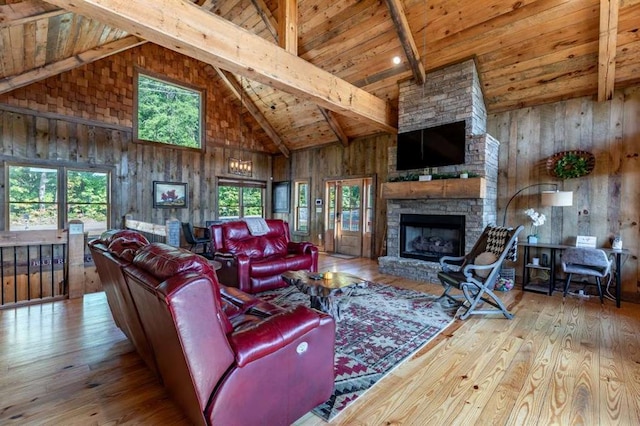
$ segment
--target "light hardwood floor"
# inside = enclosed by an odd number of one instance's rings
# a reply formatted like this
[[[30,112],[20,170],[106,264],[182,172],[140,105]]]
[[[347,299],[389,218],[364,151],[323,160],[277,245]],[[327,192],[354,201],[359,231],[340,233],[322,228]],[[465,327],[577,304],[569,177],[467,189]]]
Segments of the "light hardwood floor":
[[[425,347],[383,379],[331,423],[337,425],[550,425],[640,425],[640,305],[625,303],[618,310],[610,300],[603,307],[594,299],[562,298],[561,294],[549,296],[513,290],[503,295],[514,315],[514,319],[478,317],[456,322]],[[103,293],[96,293],[80,299],[0,311],[0,424],[101,424],[186,424],[186,420],[113,322]],[[321,255],[321,269],[350,272],[367,279],[439,294],[441,286],[416,282],[378,273],[376,262],[362,259],[346,260]],[[321,425],[326,423],[308,413],[296,425]]]

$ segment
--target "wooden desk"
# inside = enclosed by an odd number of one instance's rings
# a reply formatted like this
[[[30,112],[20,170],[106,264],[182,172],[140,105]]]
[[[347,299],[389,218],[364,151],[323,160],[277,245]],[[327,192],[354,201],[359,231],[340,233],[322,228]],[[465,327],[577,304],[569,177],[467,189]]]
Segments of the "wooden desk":
[[[573,247],[568,245],[550,244],[540,243],[532,244],[525,242],[521,242],[517,245],[524,248],[523,275],[523,290],[528,291],[533,291],[526,288],[529,283],[531,269],[540,269],[549,271],[548,295],[552,294],[556,284],[556,259],[558,253],[565,249]],[[615,269],[614,274],[616,287],[615,292],[616,306],[620,308],[621,298],[621,259],[622,255],[630,255],[629,250],[625,249],[616,250],[611,248],[600,248],[608,254],[613,254],[615,261]],[[535,248],[545,249],[549,251],[549,265],[533,265],[530,261],[530,249]]]

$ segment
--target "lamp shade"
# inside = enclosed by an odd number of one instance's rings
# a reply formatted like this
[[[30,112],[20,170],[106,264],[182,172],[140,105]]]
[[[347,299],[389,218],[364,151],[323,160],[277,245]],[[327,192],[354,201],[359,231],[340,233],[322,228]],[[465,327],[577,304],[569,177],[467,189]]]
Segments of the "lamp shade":
[[[573,191],[541,191],[541,204],[545,206],[573,206]]]

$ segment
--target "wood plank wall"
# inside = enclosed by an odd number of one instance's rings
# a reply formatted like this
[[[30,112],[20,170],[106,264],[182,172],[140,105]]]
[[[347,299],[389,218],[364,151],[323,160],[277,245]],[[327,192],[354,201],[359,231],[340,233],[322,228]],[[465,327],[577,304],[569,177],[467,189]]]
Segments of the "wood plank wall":
[[[610,237],[621,235],[624,247],[633,252],[623,265],[623,293],[626,299],[638,298],[640,283],[638,255],[640,251],[640,120],[640,86],[622,91],[616,91],[612,101],[597,103],[591,97],[587,97],[489,115],[487,131],[501,142],[500,150],[498,211],[503,212],[508,199],[518,190],[530,184],[548,182],[557,183],[561,189],[574,191],[574,204],[570,207],[541,207],[538,193],[552,187],[533,188],[524,192],[510,204],[507,219],[508,225],[531,224],[522,212],[530,207],[546,214],[550,219],[537,230],[542,242],[574,244],[576,235],[596,235],[598,246],[610,246]],[[596,167],[590,175],[578,179],[558,180],[546,174],[545,159],[555,153],[575,149],[590,151],[596,156]]]
[[[386,182],[388,174],[388,147],[396,144],[396,135],[379,134],[370,137],[356,139],[350,142],[349,146],[345,147],[338,143],[307,150],[294,151],[289,159],[279,156],[274,158],[274,181],[282,181],[289,180],[293,183],[296,179],[310,179],[311,186],[310,199],[312,206],[310,230],[308,234],[292,235],[297,240],[309,240],[322,247],[324,242],[317,235],[324,235],[324,215],[315,213],[315,206],[313,200],[320,198],[324,199],[324,188],[326,180],[337,180],[346,178],[373,177],[376,184],[376,194],[380,193],[380,182]],[[373,231],[373,249],[374,257],[378,257],[384,240],[386,219],[386,201],[377,199],[375,207],[375,227]],[[292,213],[277,215],[291,222],[293,218]]]
[[[136,219],[160,224],[173,217],[199,225],[215,218],[217,177],[235,177],[228,174],[226,160],[230,156],[253,160],[254,167],[253,180],[269,182],[271,174],[271,156],[256,149],[260,144],[245,132],[241,145],[238,109],[220,81],[209,73],[204,64],[149,43],[145,45],[0,96],[0,159],[10,162],[27,161],[45,165],[98,168],[112,170],[112,197],[111,226],[121,226],[121,218],[129,212]],[[132,139],[133,64],[206,90],[206,146],[204,151],[178,149],[159,144],[134,143]],[[189,209],[153,209],[152,184],[154,180],[184,182],[189,184]],[[0,173],[0,183],[4,183],[5,173]],[[0,226],[5,227],[3,210]],[[0,198],[4,204],[6,195],[2,192]]]

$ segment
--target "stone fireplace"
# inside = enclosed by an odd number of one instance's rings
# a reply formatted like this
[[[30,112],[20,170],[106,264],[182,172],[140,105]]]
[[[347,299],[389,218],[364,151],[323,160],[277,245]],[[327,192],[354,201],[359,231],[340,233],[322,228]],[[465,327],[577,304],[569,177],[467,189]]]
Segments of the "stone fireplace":
[[[497,183],[499,142],[486,133],[486,111],[476,67],[472,59],[428,74],[425,85],[420,87],[410,80],[400,84],[399,111],[399,131],[403,132],[464,120],[466,132],[465,164],[437,168],[437,172],[457,174],[465,170],[482,177],[482,190],[467,197],[465,192],[455,194],[445,191],[426,191],[410,197],[398,197],[393,194],[386,196],[387,208],[387,232],[386,237],[387,255],[378,259],[380,272],[422,281],[437,282],[437,273],[440,269],[438,260],[451,245],[458,245],[451,255],[461,255],[469,251],[487,225],[497,223]],[[407,220],[414,222],[408,227],[419,228],[415,219],[419,216],[430,216],[437,221],[425,231],[412,229],[407,236]],[[389,150],[389,178],[403,174],[396,170],[396,157],[395,146]],[[457,237],[441,229],[455,226],[443,225],[447,221],[462,223],[462,234]],[[392,185],[442,185],[442,181],[426,182],[401,182]],[[428,251],[427,255],[415,252]],[[383,183],[383,198],[385,193]]]
[[[400,257],[436,262],[443,256],[460,256],[464,254],[465,220],[465,215],[435,215],[413,214],[400,214]]]

